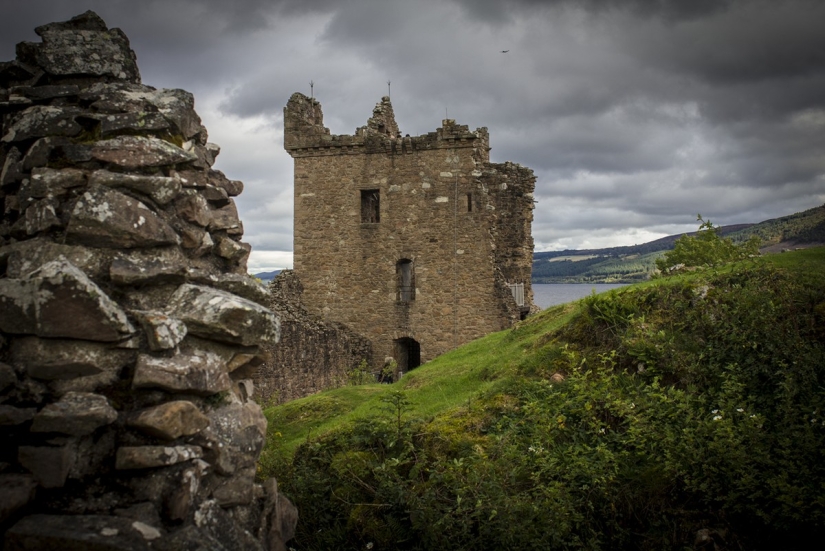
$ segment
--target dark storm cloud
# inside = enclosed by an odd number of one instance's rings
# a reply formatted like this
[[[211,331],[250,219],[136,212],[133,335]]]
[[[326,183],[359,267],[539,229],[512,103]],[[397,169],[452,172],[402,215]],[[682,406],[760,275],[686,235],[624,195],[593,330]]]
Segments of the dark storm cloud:
[[[401,131],[415,135],[433,131],[446,116],[471,127],[489,127],[493,162],[511,160],[535,169],[537,178],[534,236],[538,249],[628,244],[694,228],[698,211],[721,224],[758,221],[812,207],[825,201],[825,38],[825,2],[810,0],[300,0],[227,2],[223,0],[117,0],[1,1],[0,40],[6,59],[13,57],[13,42],[36,39],[33,27],[94,9],[112,26],[121,26],[131,39],[146,84],[191,90],[213,139],[224,148],[216,166],[247,185],[237,204],[257,254],[291,250],[291,160],[282,149],[282,109],[293,91],[308,93],[310,80],[323,107],[326,125],[335,133],[351,133],[365,122],[391,81],[392,101]]]

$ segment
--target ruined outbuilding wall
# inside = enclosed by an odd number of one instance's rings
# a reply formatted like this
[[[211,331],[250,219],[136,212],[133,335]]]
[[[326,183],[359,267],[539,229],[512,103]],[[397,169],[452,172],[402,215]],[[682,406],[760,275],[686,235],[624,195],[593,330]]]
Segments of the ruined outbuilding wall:
[[[7,550],[74,549],[281,549],[294,525],[294,510],[271,479],[264,487],[255,483],[256,464],[268,427],[260,407],[252,399],[252,378],[262,355],[259,345],[278,341],[278,318],[267,306],[266,290],[245,274],[249,246],[240,241],[243,231],[233,199],[243,187],[210,167],[220,149],[209,142],[188,91],[158,90],[141,84],[135,56],[125,35],[90,11],[67,22],[36,28],[43,42],[18,44],[16,61],[0,63],[0,201],[4,213],[0,227],[0,441],[0,546]]]
[[[313,394],[322,390],[338,387],[350,383],[353,372],[365,359],[370,365],[372,355],[371,344],[368,340],[340,323],[326,322],[308,312],[302,302],[303,287],[293,270],[284,270],[269,284],[269,304],[280,316],[280,340],[278,344],[265,346],[268,354],[264,364],[259,367],[255,380],[256,397],[265,403],[282,403]]]
[[[326,320],[343,323],[371,340],[376,360],[394,356],[403,369],[404,352],[395,342],[411,338],[419,344],[421,363],[489,332],[508,328],[532,306],[530,279],[533,246],[531,230],[535,177],[529,169],[510,163],[489,163],[489,140],[486,127],[472,131],[448,118],[437,131],[416,137],[401,136],[388,98],[381,99],[368,123],[353,135],[332,135],[323,125],[323,114],[319,102],[296,92],[284,110],[285,148],[294,159],[294,269],[304,286],[303,300],[308,310]],[[414,299],[406,300],[399,292],[399,261],[410,261],[414,280]],[[378,211],[369,218],[364,216],[363,198],[377,192]],[[525,308],[516,305],[508,284],[524,285]]]

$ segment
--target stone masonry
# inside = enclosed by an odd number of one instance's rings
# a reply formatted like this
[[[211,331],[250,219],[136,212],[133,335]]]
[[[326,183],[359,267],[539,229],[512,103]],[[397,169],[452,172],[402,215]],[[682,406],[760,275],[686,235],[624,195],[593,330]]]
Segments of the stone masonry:
[[[69,21],[36,28],[43,42],[18,44],[16,60],[0,63],[0,291],[0,542],[4,550],[282,550],[293,532],[297,513],[272,480],[256,483],[256,464],[268,427],[260,407],[252,399],[252,379],[263,356],[261,345],[278,342],[280,320],[267,306],[267,291],[246,274],[247,245],[233,199],[244,187],[211,167],[220,148],[209,142],[190,93],[141,85],[135,54],[122,30],[109,28],[95,13],[89,11]]]
[[[472,131],[448,118],[437,131],[414,137],[401,135],[388,97],[383,97],[365,126],[357,129],[354,135],[332,135],[324,125],[320,102],[296,92],[284,109],[285,148],[294,160],[294,270],[304,288],[303,301],[310,313],[347,325],[370,340],[377,363],[392,356],[403,372],[473,339],[511,326],[533,308],[530,281],[533,244],[531,230],[535,177],[529,169],[510,163],[489,163],[489,141],[486,127]]]
[[[265,363],[259,367],[255,381],[255,391],[259,400],[268,403],[282,403],[309,395],[327,389],[340,387],[354,381],[354,372],[365,359],[369,363],[372,357],[371,344],[368,340],[343,324],[324,321],[307,311],[302,302],[303,288],[293,270],[284,270],[269,284],[270,306],[280,317],[280,340],[277,345],[265,345],[268,356]]]

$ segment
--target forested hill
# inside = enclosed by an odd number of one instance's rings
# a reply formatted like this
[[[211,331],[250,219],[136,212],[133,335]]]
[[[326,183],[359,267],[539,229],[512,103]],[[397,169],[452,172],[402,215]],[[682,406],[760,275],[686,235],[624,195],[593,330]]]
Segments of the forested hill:
[[[539,252],[534,254],[532,283],[631,283],[646,280],[654,269],[654,261],[666,251],[672,249],[676,240],[686,234],[677,234],[658,239],[644,244],[600,249]],[[777,252],[782,249],[817,243],[825,243],[825,205],[783,217],[768,220],[755,224],[742,224],[719,227],[720,234],[740,243],[753,235],[760,237],[763,252]]]

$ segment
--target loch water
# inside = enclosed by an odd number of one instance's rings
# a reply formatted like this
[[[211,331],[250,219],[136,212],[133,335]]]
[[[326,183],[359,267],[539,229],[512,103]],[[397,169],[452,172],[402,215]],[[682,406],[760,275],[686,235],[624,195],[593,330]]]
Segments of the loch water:
[[[548,307],[573,301],[589,295],[595,290],[596,294],[625,286],[625,284],[532,284],[535,304],[543,309]]]

